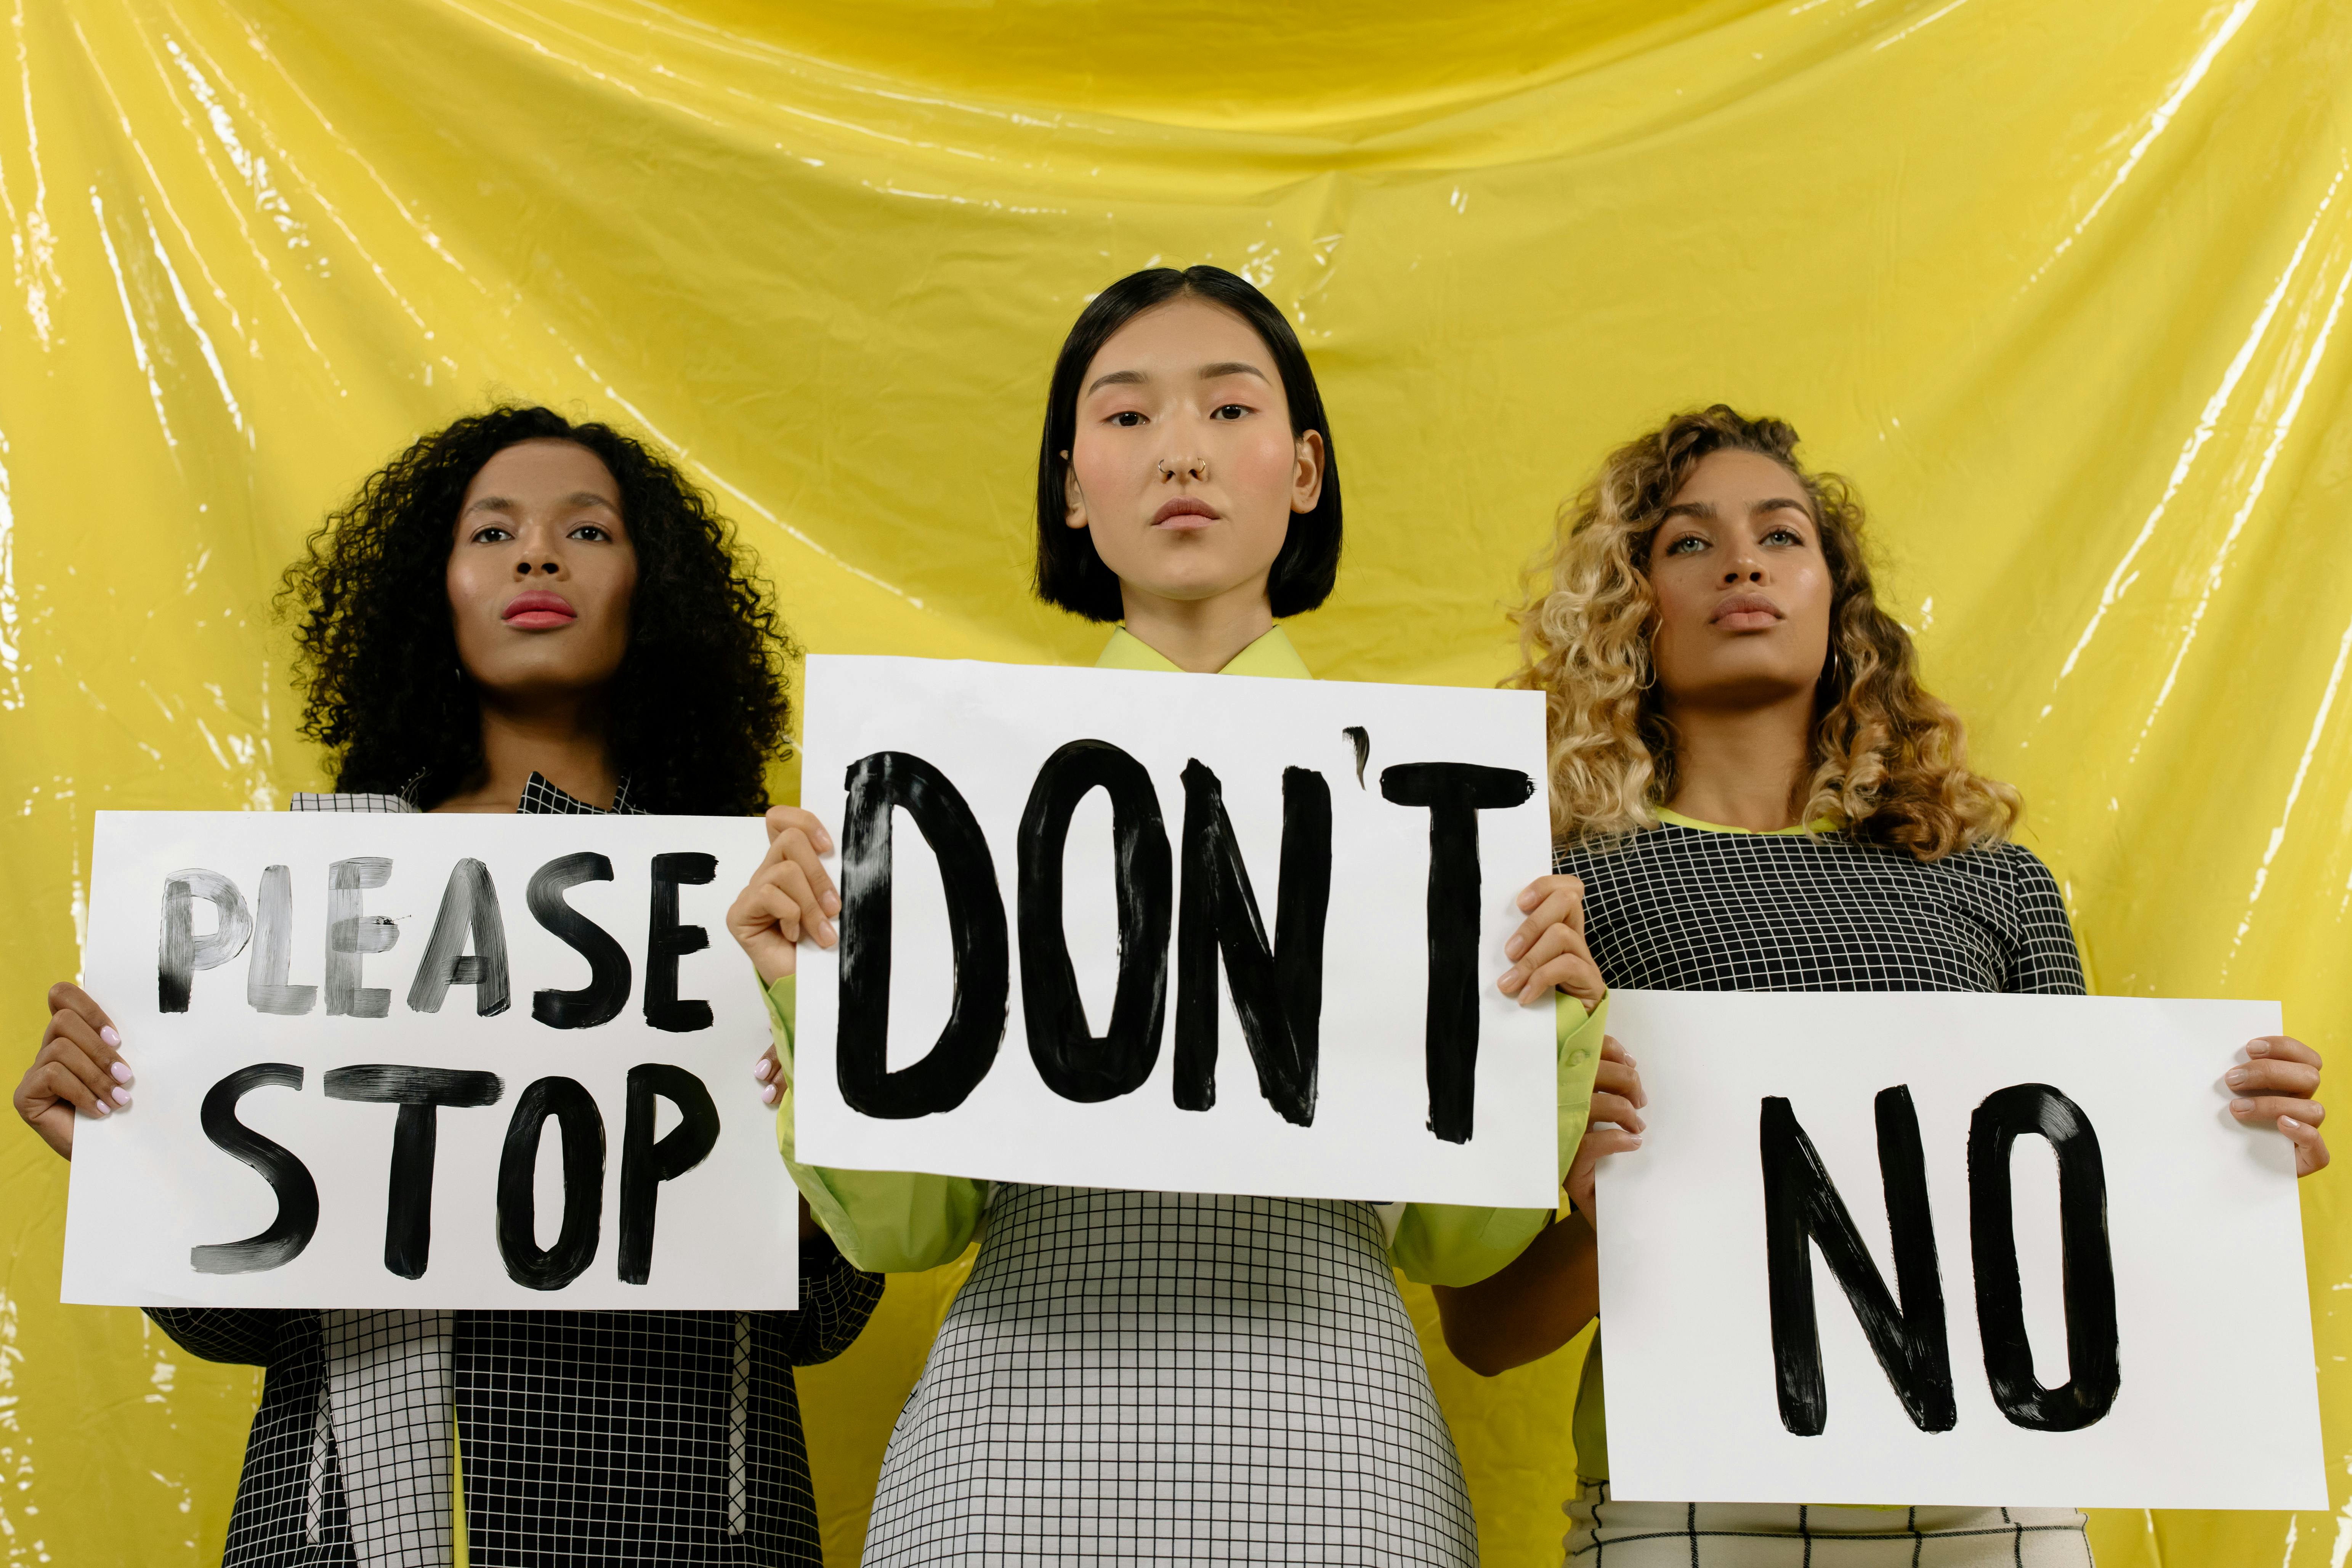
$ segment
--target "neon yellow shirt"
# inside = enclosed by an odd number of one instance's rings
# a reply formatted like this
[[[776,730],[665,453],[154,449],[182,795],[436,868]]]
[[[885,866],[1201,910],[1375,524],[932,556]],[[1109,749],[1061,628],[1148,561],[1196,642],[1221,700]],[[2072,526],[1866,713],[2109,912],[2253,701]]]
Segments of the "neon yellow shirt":
[[[984,1212],[989,1184],[975,1179],[919,1173],[834,1170],[803,1165],[794,1159],[793,1098],[794,980],[786,976],[769,987],[767,994],[782,1086],[777,1124],[780,1152],[813,1214],[852,1265],[875,1272],[909,1272],[939,1267],[959,1258],[975,1237]],[[1390,1247],[1391,1261],[1411,1279],[1430,1284],[1469,1285],[1509,1264],[1551,1221],[1556,1210],[1414,1204],[1405,1205]],[[1585,1127],[1606,1019],[1606,1001],[1588,1014],[1575,999],[1562,994],[1557,1004],[1559,1173],[1563,1177]],[[1243,650],[1219,674],[1285,679],[1312,679],[1285,633],[1277,626]],[[1177,666],[1122,628],[1114,634],[1096,667],[1175,672]]]

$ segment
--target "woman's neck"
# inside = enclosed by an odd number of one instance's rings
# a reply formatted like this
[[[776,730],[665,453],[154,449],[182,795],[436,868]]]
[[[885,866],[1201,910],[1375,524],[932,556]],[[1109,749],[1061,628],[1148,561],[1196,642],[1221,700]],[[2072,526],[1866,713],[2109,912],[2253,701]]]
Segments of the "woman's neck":
[[[1667,716],[1674,727],[1676,789],[1668,808],[1697,821],[1767,833],[1795,826],[1796,791],[1810,771],[1812,695],[1801,690],[1761,708],[1730,709],[1667,704]]]
[[[465,788],[433,808],[444,812],[514,812],[534,771],[587,805],[608,808],[614,802],[619,783],[601,727],[592,721],[587,702],[534,703],[525,710],[499,706],[485,699],[481,712],[483,771],[478,786]]]
[[[1263,576],[1212,597],[1195,600],[1169,599],[1121,584],[1126,630],[1185,671],[1215,674],[1273,627],[1273,617]]]

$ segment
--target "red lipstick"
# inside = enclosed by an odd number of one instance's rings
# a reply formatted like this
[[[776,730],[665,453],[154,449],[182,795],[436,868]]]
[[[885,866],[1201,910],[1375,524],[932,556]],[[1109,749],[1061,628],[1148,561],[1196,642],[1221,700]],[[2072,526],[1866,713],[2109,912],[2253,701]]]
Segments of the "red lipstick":
[[[529,630],[552,629],[572,624],[578,616],[570,603],[559,595],[541,589],[519,594],[501,612],[503,621],[509,626]]]

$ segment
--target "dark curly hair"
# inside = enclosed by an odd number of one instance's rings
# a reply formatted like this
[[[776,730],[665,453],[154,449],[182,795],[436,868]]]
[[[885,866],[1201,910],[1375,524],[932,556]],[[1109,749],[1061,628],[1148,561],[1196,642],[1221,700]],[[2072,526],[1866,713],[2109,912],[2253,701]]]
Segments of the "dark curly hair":
[[[477,780],[484,764],[477,692],[460,668],[445,578],[456,519],[468,484],[495,454],[520,442],[551,438],[573,442],[599,457],[614,479],[638,565],[627,648],[606,704],[606,744],[635,804],[656,813],[755,814],[765,808],[764,765],[785,746],[790,710],[782,669],[794,649],[765,583],[755,574],[727,522],[674,466],[632,437],[601,423],[574,424],[544,406],[505,406],[466,417],[420,438],[375,473],[309,538],[306,556],[288,569],[278,600],[281,616],[298,610],[296,677],[305,694],[300,733],[327,749],[339,791],[404,794],[428,808]]]

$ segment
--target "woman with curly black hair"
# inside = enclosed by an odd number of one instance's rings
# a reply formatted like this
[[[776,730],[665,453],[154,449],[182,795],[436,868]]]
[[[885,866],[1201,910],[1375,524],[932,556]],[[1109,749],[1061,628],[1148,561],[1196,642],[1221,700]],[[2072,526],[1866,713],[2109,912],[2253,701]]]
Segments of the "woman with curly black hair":
[[[672,466],[625,434],[535,407],[502,407],[419,438],[331,516],[287,577],[281,604],[297,615],[305,733],[328,749],[338,792],[295,795],[296,810],[754,814],[764,808],[763,770],[785,735],[784,627],[721,519]],[[267,1368],[226,1547],[228,1564],[579,1563],[612,1561],[819,1564],[822,1560],[792,1367],[829,1360],[856,1338],[882,1290],[803,1217],[797,1312],[150,1310],[158,1325],[192,1354]],[[131,1102],[132,1074],[107,1014],[78,986],[58,984],[41,1050],[15,1097],[20,1115],[68,1159],[76,1113],[102,1117]]]
[[[512,406],[462,420],[416,443],[378,472],[312,538],[308,557],[289,571],[283,600],[300,605],[299,644],[307,696],[303,731],[336,758],[340,790],[399,795],[421,809],[510,810],[521,794],[523,758],[552,763],[614,810],[751,815],[764,809],[763,767],[782,744],[789,710],[778,663],[791,647],[766,590],[736,557],[726,524],[669,464],[607,425],[572,425],[547,408]],[[543,547],[517,533],[525,486],[556,503]]]

